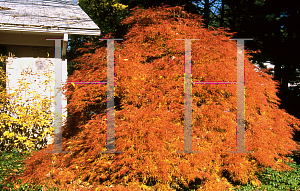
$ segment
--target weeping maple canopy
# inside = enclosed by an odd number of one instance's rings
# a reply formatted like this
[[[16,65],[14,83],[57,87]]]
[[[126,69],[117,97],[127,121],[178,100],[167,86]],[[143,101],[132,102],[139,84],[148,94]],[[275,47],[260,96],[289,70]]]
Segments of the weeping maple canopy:
[[[282,161],[289,161],[285,156],[298,147],[292,139],[294,129],[299,129],[299,120],[278,107],[279,99],[276,95],[278,83],[273,81],[271,76],[256,68],[249,60],[249,50],[245,55],[245,137],[246,151],[254,151],[254,153],[228,153],[236,150],[236,132],[237,84],[192,84],[193,127],[192,142],[194,151],[201,151],[201,153],[179,154],[175,151],[184,151],[184,86],[185,46],[184,41],[175,39],[201,39],[192,41],[192,81],[237,81],[237,48],[236,41],[231,41],[232,34],[222,29],[214,30],[205,29],[200,16],[187,13],[180,7],[163,6],[144,10],[135,8],[133,15],[123,20],[123,24],[130,24],[132,27],[122,42],[115,41],[115,123],[116,151],[125,151],[119,154],[102,154],[97,151],[106,151],[106,98],[107,86],[103,84],[69,84],[65,86],[67,96],[69,100],[68,107],[69,116],[63,132],[63,150],[73,153],[47,154],[44,150],[53,150],[53,145],[35,153],[27,162],[23,180],[42,183],[79,184],[88,183],[95,186],[123,185],[129,188],[151,186],[168,190],[174,184],[190,187],[193,183],[206,190],[223,190],[232,187],[232,181],[260,183],[254,173],[268,166],[281,170],[290,168]],[[76,60],[78,69],[67,81],[107,81],[107,51],[105,47],[86,54]],[[92,47],[81,50],[93,49]],[[120,186],[116,188],[125,189]]]

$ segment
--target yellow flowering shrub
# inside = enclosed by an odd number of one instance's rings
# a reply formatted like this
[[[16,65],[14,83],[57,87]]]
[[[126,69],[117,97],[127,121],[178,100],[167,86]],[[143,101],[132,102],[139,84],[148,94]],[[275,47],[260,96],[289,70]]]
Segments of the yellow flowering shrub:
[[[28,70],[22,72],[23,74],[19,82],[19,88],[9,93],[6,90],[6,75],[3,69],[0,66],[0,139],[0,151],[10,151],[15,148],[21,152],[25,150],[40,149],[44,147],[47,143],[46,137],[48,134],[52,136],[54,130],[53,125],[54,123],[53,118],[54,114],[50,111],[50,107],[54,99],[47,97],[38,95],[37,92],[29,91],[28,88],[31,83],[29,83],[24,80],[27,75],[36,75],[38,74]],[[41,88],[44,85],[46,89],[52,87],[46,85],[51,79],[51,72],[45,70],[43,74],[48,78],[40,84]],[[1,61],[5,60],[2,56]]]

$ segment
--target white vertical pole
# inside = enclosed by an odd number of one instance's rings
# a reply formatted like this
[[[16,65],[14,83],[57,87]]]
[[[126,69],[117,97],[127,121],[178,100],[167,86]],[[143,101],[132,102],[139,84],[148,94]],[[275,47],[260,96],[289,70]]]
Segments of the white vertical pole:
[[[55,98],[55,108],[54,125],[55,129],[54,134],[54,151],[44,151],[47,153],[70,153],[70,151],[62,151],[62,101],[63,103],[62,96],[62,79],[63,81],[62,75],[66,79],[65,74],[66,76],[66,72],[61,72],[63,71],[61,70],[66,68],[66,59],[63,64],[63,62],[61,59],[61,40],[63,39],[45,39],[48,40],[54,40],[55,42],[55,58],[59,58],[59,59],[55,64],[55,88],[54,92]],[[66,35],[64,35],[64,40],[66,37]]]
[[[67,74],[67,59],[65,59],[66,55],[66,51],[68,44],[68,35],[66,32],[64,35],[63,49],[62,56],[63,54],[62,65],[62,84],[66,84],[68,72]],[[63,117],[62,120],[62,124],[64,127],[66,120],[67,114],[67,110],[66,108],[67,104],[67,100],[64,94],[62,96],[62,113]]]

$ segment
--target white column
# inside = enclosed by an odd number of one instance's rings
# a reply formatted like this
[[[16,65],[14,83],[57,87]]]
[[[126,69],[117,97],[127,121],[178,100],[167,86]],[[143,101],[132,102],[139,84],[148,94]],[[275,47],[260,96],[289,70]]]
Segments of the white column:
[[[68,40],[68,35],[64,33],[64,39],[45,39],[48,40],[54,40],[55,42],[55,58],[60,58],[59,62],[55,62],[55,91],[54,89],[55,100],[56,104],[55,104],[54,125],[55,129],[54,134],[54,151],[46,151],[46,153],[70,153],[70,151],[62,151],[62,128],[63,114],[66,114],[66,108],[62,108],[66,106],[66,101],[65,97],[62,93],[62,83],[66,82],[67,74],[67,60],[62,61],[61,58],[61,40]]]

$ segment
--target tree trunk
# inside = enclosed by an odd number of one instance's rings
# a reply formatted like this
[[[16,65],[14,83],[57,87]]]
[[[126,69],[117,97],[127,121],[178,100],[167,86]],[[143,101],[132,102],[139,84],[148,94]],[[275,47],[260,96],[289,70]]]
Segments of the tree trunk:
[[[207,28],[209,28],[209,19],[210,7],[209,0],[205,0],[204,9],[204,14],[203,19],[204,17],[204,23]]]
[[[224,27],[224,0],[222,0],[221,11],[220,25],[220,27]]]

